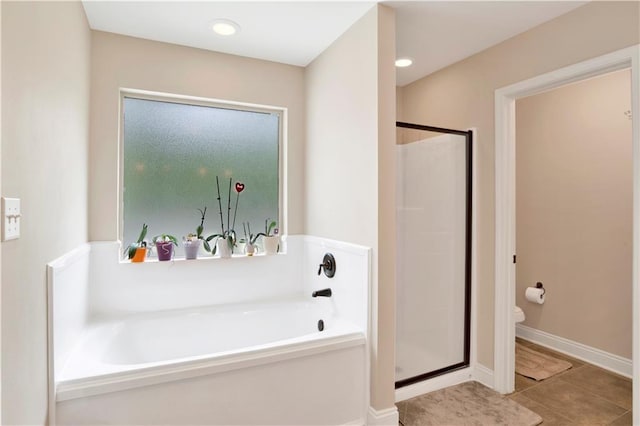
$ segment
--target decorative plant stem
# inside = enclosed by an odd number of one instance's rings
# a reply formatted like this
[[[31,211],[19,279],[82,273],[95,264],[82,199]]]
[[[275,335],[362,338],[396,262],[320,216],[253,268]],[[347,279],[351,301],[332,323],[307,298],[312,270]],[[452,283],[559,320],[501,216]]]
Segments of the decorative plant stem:
[[[260,236],[265,236],[265,234],[263,233],[259,233],[255,235],[251,234],[250,223],[248,222],[247,221],[245,226],[245,222],[243,222],[243,227],[244,231],[245,239],[249,244],[255,244],[257,240]]]
[[[255,244],[257,239],[261,234],[256,235],[254,236],[251,232],[249,221],[245,224],[243,221],[243,228],[246,242],[245,249],[247,256],[253,256],[255,252]]]
[[[240,193],[244,190],[245,186],[244,184],[240,182],[236,182],[235,186],[235,190],[237,194],[236,202],[235,207],[233,221],[232,229],[235,229],[235,225],[237,213],[239,198]]]
[[[227,224],[228,228],[225,230],[223,217],[219,183],[219,179],[216,175],[217,200],[218,200],[221,225],[221,233],[211,235],[204,239],[206,248],[207,244],[215,239],[214,244],[211,250],[211,254],[216,254],[216,248],[215,244],[219,238],[226,241],[230,249],[234,247],[236,240],[236,231],[234,230],[237,211],[238,197],[236,200],[236,208],[233,219],[233,227],[230,214],[231,210],[231,198],[232,178],[229,178],[229,183],[227,203]],[[244,188],[244,184],[237,182],[236,185],[236,190],[239,194]]]
[[[231,203],[230,198],[231,196],[232,178],[229,178],[229,182],[228,197],[227,202],[228,200],[227,219],[227,224],[229,225],[231,224],[230,219],[230,214],[231,206],[230,208]],[[229,231],[230,231],[234,228],[230,228]]]
[[[197,233],[196,235],[198,239],[201,239],[203,230],[204,229],[203,226],[206,214],[207,207],[205,205],[204,210],[200,209],[197,210],[201,213],[201,222],[199,226],[197,228]]]
[[[232,228],[235,229],[235,223],[237,212],[239,197],[239,193],[237,193],[236,202],[234,212],[233,223]]]
[[[217,194],[218,197],[217,198],[219,205],[219,212],[220,216],[222,233],[224,234],[225,233],[224,228],[224,224],[222,212],[221,201],[220,190],[219,185],[219,181],[218,176],[216,176]]]

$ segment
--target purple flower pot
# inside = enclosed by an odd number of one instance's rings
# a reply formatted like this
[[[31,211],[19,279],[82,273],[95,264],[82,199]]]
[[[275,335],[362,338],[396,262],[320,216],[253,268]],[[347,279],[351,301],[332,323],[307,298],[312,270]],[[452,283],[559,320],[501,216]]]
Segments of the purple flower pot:
[[[173,242],[161,242],[159,241],[155,243],[157,251],[159,261],[168,261],[172,259],[173,253]]]

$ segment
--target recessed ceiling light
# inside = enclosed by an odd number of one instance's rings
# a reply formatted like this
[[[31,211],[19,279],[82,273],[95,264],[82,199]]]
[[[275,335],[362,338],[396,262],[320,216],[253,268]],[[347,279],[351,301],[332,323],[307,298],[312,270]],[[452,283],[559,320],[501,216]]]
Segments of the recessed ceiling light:
[[[406,58],[398,58],[395,62],[395,66],[398,67],[407,67],[413,64],[413,60],[409,58],[404,57]]]
[[[212,27],[213,31],[217,34],[223,36],[230,36],[235,34],[240,31],[240,26],[236,23],[230,20],[226,19],[218,19],[212,22]]]

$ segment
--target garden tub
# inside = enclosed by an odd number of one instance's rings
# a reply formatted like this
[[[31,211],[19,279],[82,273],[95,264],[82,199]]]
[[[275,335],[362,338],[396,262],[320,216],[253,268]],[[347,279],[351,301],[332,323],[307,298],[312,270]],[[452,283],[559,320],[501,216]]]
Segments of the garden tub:
[[[335,315],[332,300],[328,298],[313,299],[309,297],[267,302],[234,304],[129,315],[115,319],[90,322],[55,379],[56,421],[60,424],[302,424],[308,423],[340,424],[361,420],[366,404],[366,341],[364,331],[354,324]],[[246,404],[253,408],[246,411]]]

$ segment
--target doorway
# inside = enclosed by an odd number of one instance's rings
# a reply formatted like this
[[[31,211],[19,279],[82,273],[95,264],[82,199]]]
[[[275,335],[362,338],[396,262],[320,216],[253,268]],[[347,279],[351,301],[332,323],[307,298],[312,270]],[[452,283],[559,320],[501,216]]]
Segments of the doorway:
[[[516,325],[516,336],[578,356],[587,361],[631,378],[631,341],[632,309],[631,305],[632,245],[632,138],[630,110],[631,77],[629,68],[577,82],[516,101],[516,305],[524,311],[525,320]],[[544,299],[527,300],[524,293],[539,282],[543,283]],[[585,352],[589,347],[594,356]]]
[[[637,117],[640,110],[640,62],[640,46],[634,46],[546,74],[497,90],[495,95],[496,121],[496,149],[495,156],[496,188],[495,295],[494,388],[502,393],[512,392],[514,388],[515,340],[515,325],[513,318],[515,299],[515,268],[513,256],[515,252],[515,104],[516,100],[574,82],[626,68],[631,68],[632,82],[632,109],[636,118],[632,124],[633,164],[633,270],[632,281],[633,303],[633,341],[632,346],[633,378],[640,375],[640,318],[638,296],[640,290],[638,264],[640,240],[640,136]],[[637,417],[640,406],[640,382],[635,379],[633,385],[634,403],[633,409]]]

